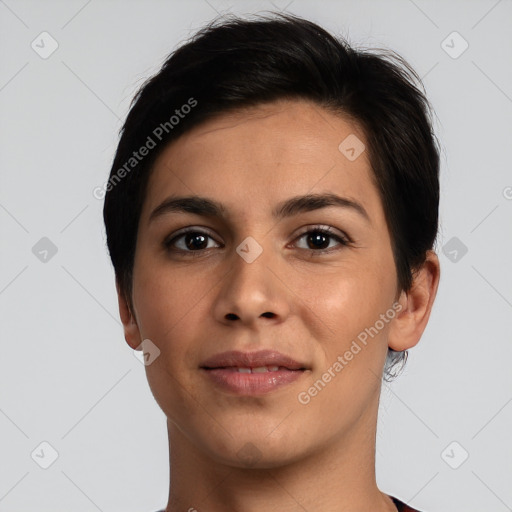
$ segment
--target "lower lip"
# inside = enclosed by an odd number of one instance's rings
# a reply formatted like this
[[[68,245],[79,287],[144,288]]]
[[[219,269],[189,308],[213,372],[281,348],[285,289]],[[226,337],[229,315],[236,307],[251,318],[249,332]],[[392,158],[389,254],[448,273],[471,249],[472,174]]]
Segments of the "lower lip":
[[[217,386],[226,391],[239,395],[259,395],[268,393],[276,390],[299,379],[306,372],[303,370],[290,370],[282,369],[271,372],[243,373],[236,370],[224,368],[216,369],[201,369]]]

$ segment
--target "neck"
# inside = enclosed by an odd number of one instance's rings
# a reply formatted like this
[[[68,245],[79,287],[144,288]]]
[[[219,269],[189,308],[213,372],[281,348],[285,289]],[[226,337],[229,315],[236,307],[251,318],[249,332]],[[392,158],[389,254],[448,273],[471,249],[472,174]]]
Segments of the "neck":
[[[325,512],[396,512],[396,508],[389,497],[378,489],[375,477],[375,452],[377,404],[368,413],[370,418],[360,418],[355,428],[336,439],[331,439],[327,446],[315,449],[312,453],[304,455],[292,462],[275,467],[261,468],[242,468],[221,463],[208,456],[193,443],[172,423],[168,420],[168,428],[170,452],[170,472],[171,480],[167,512],[220,512],[231,511],[258,512],[262,510],[285,512],[303,512],[307,510],[321,510]],[[367,425],[375,425],[370,430]]]

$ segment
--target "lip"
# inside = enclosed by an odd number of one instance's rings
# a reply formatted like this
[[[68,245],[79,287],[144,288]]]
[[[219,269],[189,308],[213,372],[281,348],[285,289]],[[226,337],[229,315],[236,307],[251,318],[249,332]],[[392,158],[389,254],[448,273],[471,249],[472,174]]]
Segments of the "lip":
[[[283,367],[289,370],[309,369],[307,365],[299,362],[290,357],[283,354],[277,351],[271,350],[260,350],[255,352],[229,351],[217,354],[204,361],[200,366],[201,368],[210,369],[234,367],[245,368],[256,368],[266,366],[276,366]]]
[[[200,370],[220,389],[231,394],[240,395],[262,395],[270,393],[299,379],[310,369],[307,365],[299,362],[288,356],[272,350],[263,350],[255,352],[249,352],[231,351],[218,354],[208,359],[200,366]],[[247,373],[238,372],[238,368],[259,368],[264,367],[279,367],[274,371]]]

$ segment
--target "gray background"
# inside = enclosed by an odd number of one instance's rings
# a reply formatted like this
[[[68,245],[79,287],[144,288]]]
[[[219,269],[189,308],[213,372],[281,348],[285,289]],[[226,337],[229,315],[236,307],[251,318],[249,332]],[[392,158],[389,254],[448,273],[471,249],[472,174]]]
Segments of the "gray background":
[[[106,251],[100,201],[93,196],[93,189],[106,181],[119,129],[136,88],[158,68],[168,53],[220,11],[243,13],[282,9],[307,17],[360,46],[390,47],[402,54],[421,75],[437,114],[436,129],[443,146],[441,220],[438,248],[442,265],[441,285],[429,326],[420,344],[412,350],[404,375],[383,390],[377,447],[377,475],[380,488],[427,512],[512,511],[512,342],[512,174],[511,170],[512,72],[512,1],[504,0],[435,2],[426,0],[364,1],[273,1],[235,2],[207,0],[181,1],[0,1],[0,162],[1,176],[0,199],[1,246],[0,255],[0,512],[100,511],[151,512],[166,504],[169,477],[165,418],[151,395],[142,364],[125,342],[118,317],[113,273]],[[54,54],[41,56],[55,45],[44,30],[59,44]],[[52,462],[52,449],[59,457],[45,470],[41,466]]]

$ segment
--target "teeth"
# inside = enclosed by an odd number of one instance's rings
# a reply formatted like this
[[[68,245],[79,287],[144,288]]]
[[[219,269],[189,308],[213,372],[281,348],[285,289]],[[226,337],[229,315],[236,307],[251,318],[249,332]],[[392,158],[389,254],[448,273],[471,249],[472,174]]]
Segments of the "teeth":
[[[278,371],[279,367],[277,366],[272,366],[266,367],[268,366],[262,366],[264,367],[252,368],[242,368],[238,368],[238,372],[243,373],[262,373],[270,371],[273,372]]]

